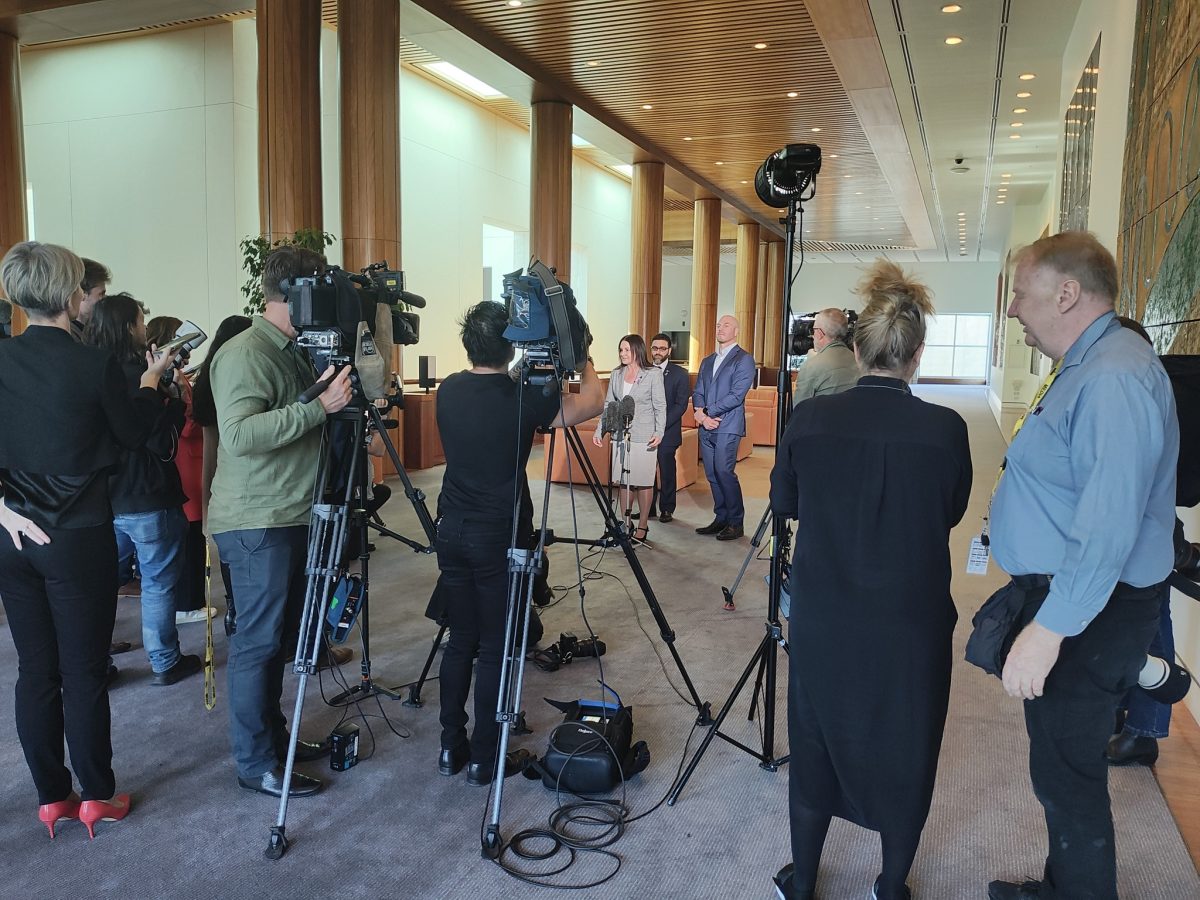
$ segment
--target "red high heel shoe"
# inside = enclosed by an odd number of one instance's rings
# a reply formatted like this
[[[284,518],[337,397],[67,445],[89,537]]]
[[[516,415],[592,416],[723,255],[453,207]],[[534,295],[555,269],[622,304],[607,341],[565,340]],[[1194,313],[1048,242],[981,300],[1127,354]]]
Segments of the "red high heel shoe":
[[[94,825],[100,821],[119,821],[127,815],[131,806],[129,793],[115,795],[110,801],[92,800],[81,802],[77,816],[85,825],[88,831],[90,839],[94,839]]]
[[[75,819],[79,817],[80,801],[77,795],[72,793],[67,799],[54,803],[39,805],[38,815],[40,820],[48,829],[51,839],[55,838],[55,827],[57,822],[63,819]]]

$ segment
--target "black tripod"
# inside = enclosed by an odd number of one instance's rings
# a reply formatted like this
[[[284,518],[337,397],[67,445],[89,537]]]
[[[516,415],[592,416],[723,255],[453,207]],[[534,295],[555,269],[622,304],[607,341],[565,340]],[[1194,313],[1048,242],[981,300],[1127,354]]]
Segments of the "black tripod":
[[[509,591],[504,652],[502,661],[500,691],[497,707],[497,721],[501,723],[489,816],[481,836],[483,857],[497,859],[503,847],[500,830],[505,765],[510,729],[522,725],[521,696],[534,580],[543,563],[547,534],[547,518],[555,443],[559,433],[554,430],[546,447],[545,486],[542,503],[542,520],[534,550],[519,549],[515,539],[509,550]],[[675,637],[637,555],[624,522],[617,514],[600,486],[599,479],[576,428],[570,425],[561,430],[566,439],[568,452],[579,464],[605,524],[605,540],[613,540],[621,547],[665,642],[682,676],[697,712],[697,723],[705,726],[712,722],[710,704],[701,700],[675,645]]]
[[[271,828],[266,857],[277,861],[287,851],[286,816],[308,677],[317,671],[325,624],[326,605],[339,579],[345,574],[345,554],[352,527],[358,534],[361,590],[358,620],[362,642],[362,682],[330,701],[357,700],[376,694],[398,699],[396,691],[380,687],[372,679],[369,649],[368,590],[367,493],[370,489],[370,466],[367,458],[368,426],[378,433],[403,482],[424,530],[432,543],[437,534],[421,493],[414,489],[407,476],[378,409],[365,398],[356,370],[351,369],[350,379],[354,394],[348,407],[328,418],[324,430],[310,523],[306,567],[307,581],[293,670],[299,677],[285,764],[282,789],[276,822]],[[327,385],[320,382],[300,397],[302,402],[311,402]],[[405,543],[427,553],[428,548],[401,537]]]
[[[714,738],[719,737],[759,760],[760,768],[775,772],[788,761],[788,755],[777,757],[775,753],[775,733],[778,648],[787,646],[779,616],[781,594],[790,546],[791,533],[785,517],[773,514],[768,508],[755,534],[750,553],[754,553],[769,517],[771,522],[770,567],[767,616],[764,635],[715,720],[714,725],[705,736],[668,798],[668,806],[674,804]],[[749,718],[753,719],[760,688],[763,684],[762,750],[755,750],[721,732],[721,726],[752,673],[757,673]],[[776,446],[780,447],[791,405],[791,380],[788,366],[791,325],[790,305],[791,277],[786,282],[780,319],[779,347],[781,363],[778,376]],[[788,199],[786,217],[780,221],[785,225],[786,258],[785,273],[791,274],[795,241],[797,215],[802,197]],[[732,607],[733,593],[751,559],[747,556],[732,590],[724,590],[727,606]]]

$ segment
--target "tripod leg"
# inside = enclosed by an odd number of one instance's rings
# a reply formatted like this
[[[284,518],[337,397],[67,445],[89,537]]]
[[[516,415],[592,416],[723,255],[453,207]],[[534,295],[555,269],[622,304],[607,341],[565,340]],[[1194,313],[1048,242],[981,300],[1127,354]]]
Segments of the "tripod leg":
[[[716,718],[668,798],[668,805],[674,805],[684,787],[714,738],[718,736],[721,725],[733,706],[737,696],[748,680],[754,668],[760,664],[760,659],[766,654],[769,638],[764,638],[741,675],[729,697],[719,712]]]
[[[418,680],[410,689],[408,698],[402,703],[405,707],[420,708],[424,705],[421,696],[421,692],[430,672],[435,657],[447,630],[447,626],[441,626],[434,640]]]

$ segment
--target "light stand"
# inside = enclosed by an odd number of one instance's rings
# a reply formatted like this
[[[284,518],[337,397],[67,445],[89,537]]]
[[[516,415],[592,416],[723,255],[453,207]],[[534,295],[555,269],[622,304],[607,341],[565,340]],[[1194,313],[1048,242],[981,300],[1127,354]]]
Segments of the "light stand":
[[[787,649],[779,614],[784,571],[790,548],[791,533],[786,517],[770,513],[772,528],[767,617],[764,635],[715,720],[668,798],[668,804],[673,806],[714,738],[719,737],[757,759],[761,768],[775,772],[788,761],[789,755],[775,756],[775,731],[778,647]],[[788,416],[791,411],[791,381],[788,367],[791,320],[792,267],[800,204],[815,195],[815,177],[820,168],[820,150],[814,145],[790,145],[768,158],[756,175],[756,190],[763,201],[781,207],[780,199],[786,200],[786,215],[781,221],[785,228],[786,261],[784,270],[786,278],[780,317],[777,403],[776,447],[781,446]],[[761,750],[755,750],[721,732],[722,724],[751,675],[758,670],[750,716],[752,720],[759,687],[765,679],[763,699]],[[813,190],[806,196],[802,195],[810,185]],[[763,530],[764,518],[755,537]],[[732,599],[732,592],[726,592],[727,601]]]

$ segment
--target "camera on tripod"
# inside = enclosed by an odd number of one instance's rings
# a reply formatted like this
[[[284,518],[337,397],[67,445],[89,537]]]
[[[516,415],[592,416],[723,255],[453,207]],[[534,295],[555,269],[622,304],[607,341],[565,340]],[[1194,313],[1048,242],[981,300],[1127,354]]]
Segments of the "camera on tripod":
[[[819,312],[811,312],[796,316],[794,320],[791,335],[791,344],[789,352],[791,356],[805,356],[814,349],[814,335],[815,319]],[[853,342],[854,330],[858,316],[857,311],[850,309],[843,309],[847,319],[847,332],[841,340],[848,346],[852,346]]]
[[[330,366],[354,365],[368,401],[387,396],[387,374],[394,344],[415,344],[419,339],[419,316],[410,309],[425,307],[425,299],[406,290],[403,271],[392,270],[383,261],[366,266],[357,276],[334,266],[312,275],[283,280],[280,287],[288,303],[291,323],[298,333],[296,344],[306,350],[319,372]]]
[[[591,337],[588,327],[578,309],[576,300],[570,286],[556,280],[555,272],[536,259],[532,259],[524,275],[520,269],[504,275],[502,297],[506,304],[508,324],[503,336],[524,352],[523,364],[527,367],[529,384],[559,382],[580,369],[586,360]]]

